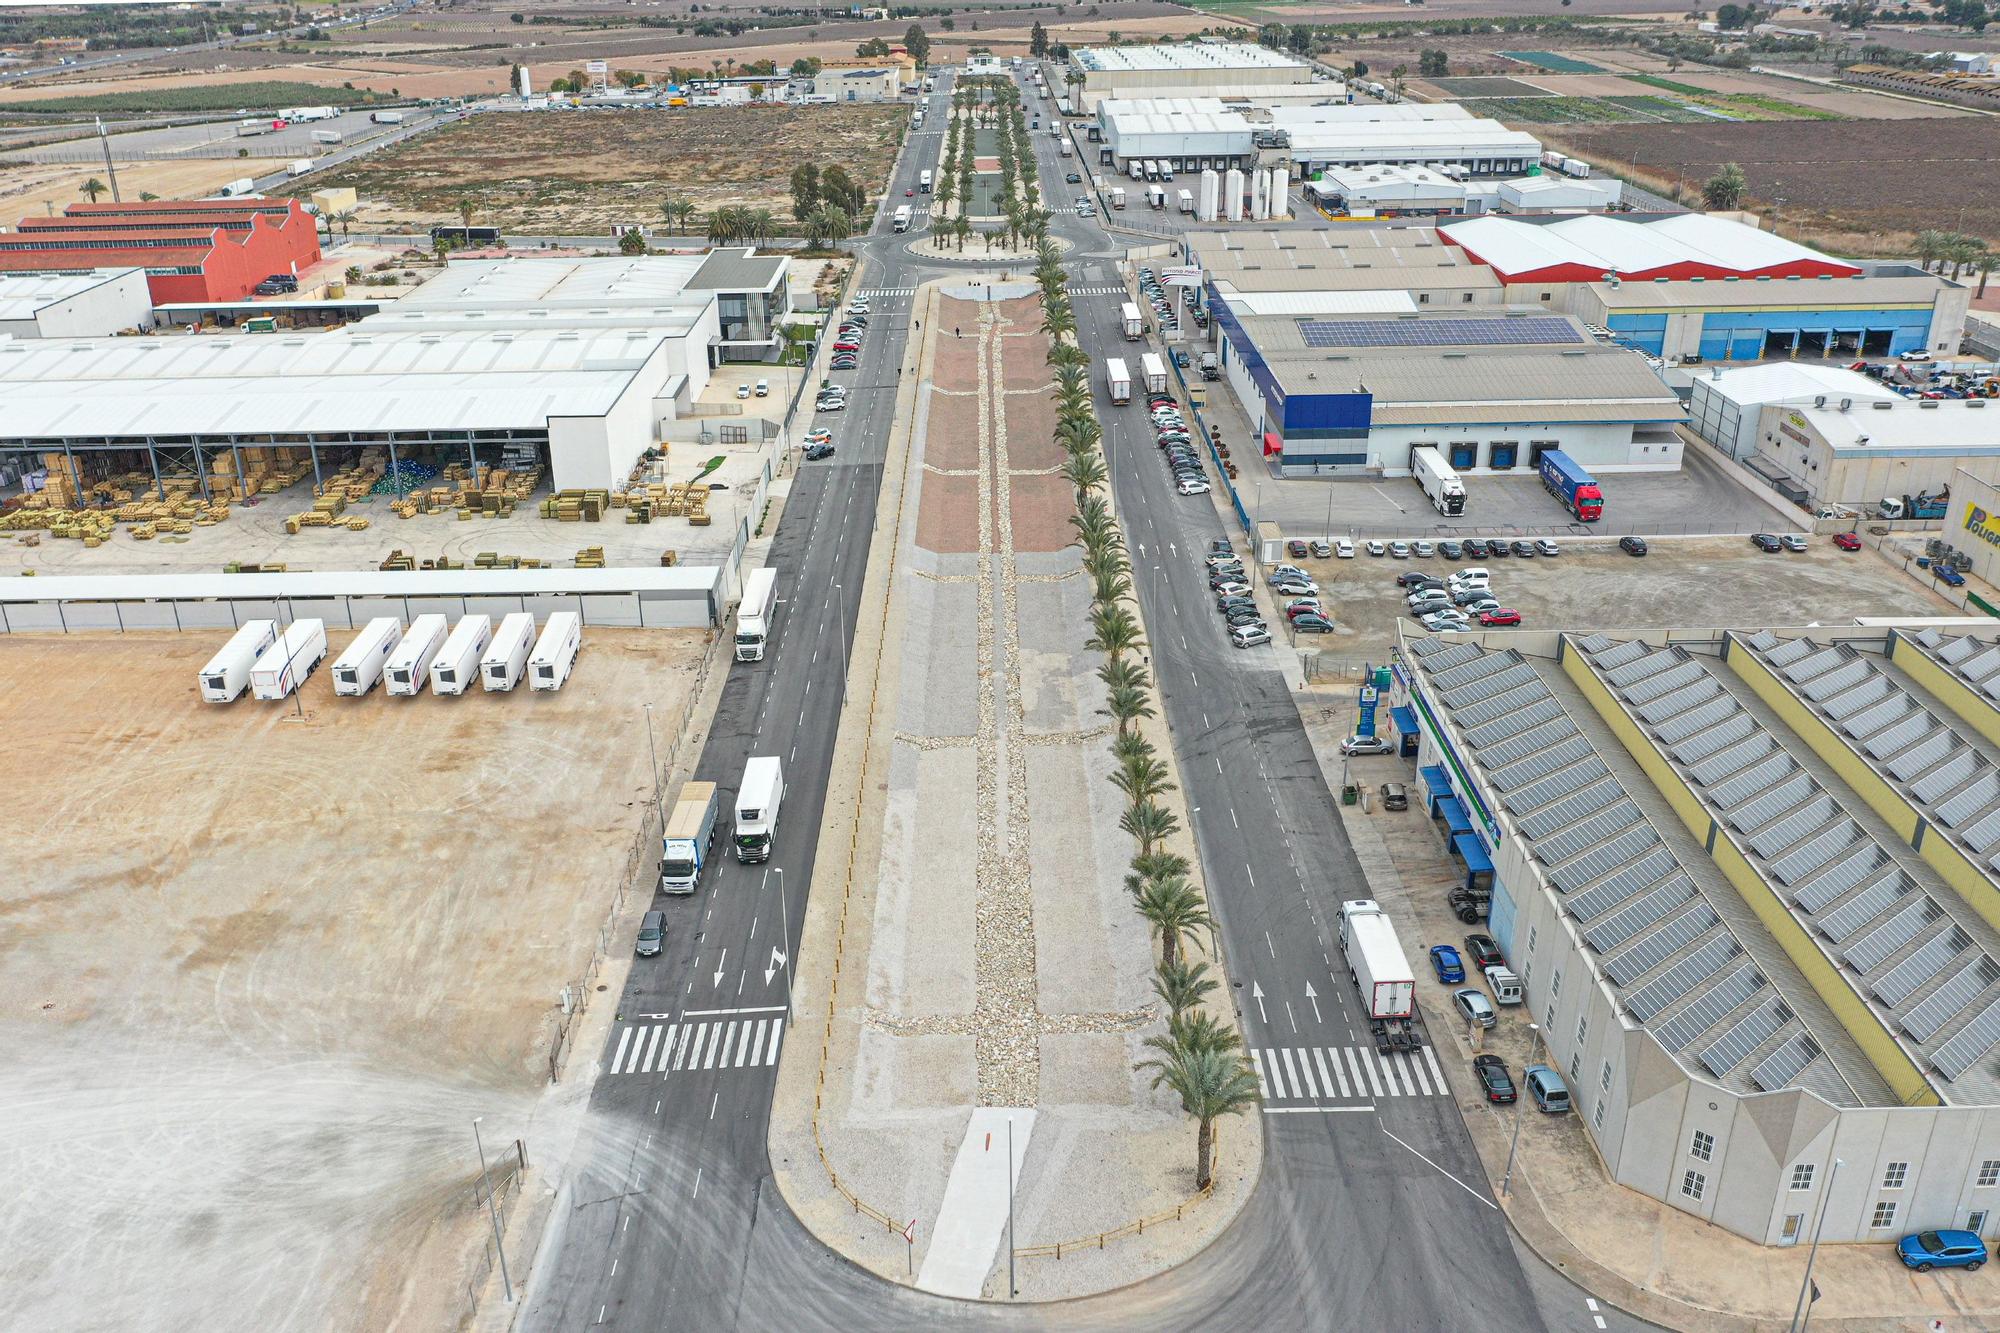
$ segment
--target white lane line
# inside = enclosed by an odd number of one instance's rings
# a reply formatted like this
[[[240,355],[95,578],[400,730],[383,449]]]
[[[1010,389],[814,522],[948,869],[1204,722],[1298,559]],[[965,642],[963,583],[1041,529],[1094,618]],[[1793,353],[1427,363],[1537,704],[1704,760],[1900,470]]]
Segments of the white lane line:
[[[1271,1097],[1270,1087],[1265,1075],[1261,1053],[1259,1049],[1253,1047],[1250,1052],[1253,1069],[1260,1087],[1260,1095],[1264,1101],[1269,1101]]]
[[[780,1040],[783,1030],[783,1020],[774,1020],[769,1047],[764,1062],[767,1067],[775,1064],[778,1057]]]
[[[652,1027],[650,1033],[644,1057],[637,1062],[638,1072],[652,1072],[654,1059],[663,1031],[661,1027]]]
[[[1406,1077],[1413,1075],[1420,1095],[1428,1096],[1432,1091],[1422,1065],[1414,1054],[1408,1057],[1405,1069]]]
[[[706,1027],[696,1027],[686,1060],[686,1068],[699,1069],[703,1049],[712,1030]],[[682,1067],[682,1062],[677,1058],[675,1065],[676,1071]]]
[[[1331,1055],[1330,1063],[1333,1079],[1328,1086],[1337,1083],[1340,1096],[1346,1098],[1354,1095],[1350,1090],[1338,1048],[1325,1048]]]
[[[1494,1211],[1499,1211],[1496,1203],[1402,1139],[1377,1121],[1383,1133],[1454,1182],[1480,1202]]]
[[[698,1017],[721,1016],[736,1014],[763,1014],[784,1012],[784,1005],[688,1010],[684,1012],[683,1017]]]
[[[691,1199],[698,1199],[699,1191],[702,1175],[704,1168],[698,1168]]]
[[[1357,1089],[1363,1080],[1364,1076],[1374,1098],[1379,1099],[1384,1095],[1374,1065],[1368,1060],[1366,1052],[1356,1048],[1348,1048],[1349,1058],[1355,1070]]]
[[[1295,1065],[1292,1048],[1281,1048],[1278,1053],[1284,1067],[1286,1079],[1290,1084],[1294,1095],[1300,1095],[1306,1086],[1301,1080]],[[1316,1095],[1307,1092],[1305,1095]]]
[[[1276,1107],[1266,1106],[1262,1108],[1264,1114],[1321,1113],[1372,1113],[1375,1108],[1368,1105],[1357,1105],[1353,1106],[1316,1106]]]
[[[1438,1093],[1442,1095],[1450,1091],[1436,1059],[1433,1048],[1426,1046],[1423,1050],[1436,1086]]]
[[[1306,1049],[1299,1052],[1298,1065],[1301,1079],[1306,1089],[1308,1096],[1316,1099],[1322,1094],[1314,1077],[1312,1067]],[[1287,1049],[1286,1058],[1289,1066],[1291,1054]]]
[[[611,1072],[615,1073],[620,1071],[624,1058],[627,1045],[634,1029],[627,1027],[621,1029],[619,1039],[611,1066]]]
[[[769,1020],[745,1020],[745,1027],[744,1041],[739,1042],[733,1067],[741,1067],[749,1060],[754,1059],[749,1052],[753,1038],[757,1048],[761,1048],[764,1024]]]

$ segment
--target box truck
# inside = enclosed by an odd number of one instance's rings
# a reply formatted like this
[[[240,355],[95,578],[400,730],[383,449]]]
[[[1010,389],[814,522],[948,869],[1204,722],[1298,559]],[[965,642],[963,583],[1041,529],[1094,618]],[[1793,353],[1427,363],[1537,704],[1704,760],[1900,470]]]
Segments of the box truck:
[[[370,620],[335,662],[332,670],[334,693],[338,696],[365,696],[381,678],[386,664],[401,642],[404,634],[402,622],[396,617],[379,617]]]
[[[240,178],[226,184],[219,189],[213,197],[220,198],[229,198],[245,196],[255,192],[255,182],[253,178]]]
[[[479,673],[480,662],[492,638],[492,617],[482,614],[470,614],[460,619],[430,665],[430,683],[434,695],[459,695],[466,691]]]
[[[553,612],[548,619],[529,659],[529,673],[531,690],[559,690],[569,677],[581,646],[581,620],[578,612]]]
[[[1591,475],[1561,450],[1550,449],[1542,453],[1537,463],[1538,473],[1546,490],[1555,497],[1580,521],[1595,521],[1601,517],[1604,500],[1602,490]]]
[[[1123,210],[1126,206],[1126,190],[1120,186],[1114,186],[1109,189],[1110,205],[1113,210]]]
[[[204,701],[222,703],[234,701],[248,685],[251,671],[258,659],[277,641],[277,629],[275,620],[264,619],[245,622],[230,639],[202,669],[199,675],[200,696]]]
[[[920,172],[919,185],[919,193],[928,194],[932,192],[932,184],[933,174],[931,170],[925,169]]]
[[[1128,162],[1128,174],[1134,181],[1140,181],[1144,179],[1144,169],[1143,160],[1134,159]]]
[[[295,179],[311,172],[314,164],[308,159],[298,159],[289,164],[287,171],[288,176]]]
[[[337,145],[344,142],[344,135],[342,131],[331,129],[312,130],[311,137],[314,142],[330,145]]]
[[[370,114],[371,123],[387,125],[402,124],[405,118],[405,113],[401,111],[377,111]]]
[[[1131,380],[1126,364],[1122,358],[1107,358],[1105,364],[1106,378],[1110,399],[1113,404],[1128,404],[1131,400]]]
[[[1136,303],[1126,302],[1121,305],[1121,322],[1125,340],[1137,340],[1143,337],[1144,325],[1140,310]]]
[[[690,894],[695,891],[700,874],[709,856],[718,815],[719,803],[717,785],[712,782],[690,781],[683,786],[664,827],[661,878],[661,891],[673,894]]]
[[[326,651],[325,623],[319,619],[301,619],[293,622],[271,647],[259,657],[250,672],[250,684],[253,697],[265,700],[282,700],[298,688],[324,658]]]
[[[910,228],[913,216],[911,206],[904,204],[896,207],[892,216],[893,231],[897,233],[907,232]]]
[[[514,689],[523,677],[529,656],[536,640],[534,615],[528,611],[506,614],[495,632],[480,662],[480,678],[482,686],[487,692],[505,692]]]
[[[1073,146],[1070,140],[1063,138],[1059,145],[1059,153],[1062,158],[1066,159],[1074,157]],[[1052,133],[1059,133],[1059,127],[1052,127]]]
[[[1187,189],[1179,189],[1177,193],[1178,211],[1183,214],[1191,215],[1195,212],[1196,204],[1193,192]]]
[[[1341,904],[1339,928],[1344,954],[1367,1013],[1371,1019],[1408,1019],[1413,1013],[1415,979],[1391,921],[1374,900],[1350,900]]]
[[[1164,394],[1167,390],[1167,378],[1168,374],[1164,360],[1158,353],[1146,352],[1140,356],[1141,379],[1148,394]]]
[[[1159,185],[1150,185],[1147,190],[1147,195],[1149,206],[1157,210],[1164,209],[1167,197],[1165,189]]]
[[[1464,513],[1466,495],[1462,482],[1434,446],[1420,446],[1412,451],[1411,471],[1440,515],[1456,515]]]
[[[385,665],[386,691],[391,696],[415,696],[421,692],[428,678],[429,670],[447,636],[447,618],[441,614],[426,614],[416,617]]]
[[[784,787],[781,761],[776,756],[755,756],[748,758],[736,798],[734,840],[738,862],[752,862],[768,860],[782,802]]]
[[[738,662],[763,660],[776,604],[776,570],[768,566],[753,572],[746,582],[744,595],[739,606],[735,645],[735,657]]]

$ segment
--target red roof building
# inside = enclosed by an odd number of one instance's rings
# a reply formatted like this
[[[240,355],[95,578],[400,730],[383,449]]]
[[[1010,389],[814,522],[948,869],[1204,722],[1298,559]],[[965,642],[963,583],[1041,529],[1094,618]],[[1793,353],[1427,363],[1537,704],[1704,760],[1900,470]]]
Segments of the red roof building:
[[[272,274],[296,274],[321,259],[316,223],[295,199],[208,199],[69,206],[62,217],[24,218],[16,230],[0,233],[0,271],[58,271],[127,266],[143,267],[154,303],[233,301],[249,296],[257,284]]]

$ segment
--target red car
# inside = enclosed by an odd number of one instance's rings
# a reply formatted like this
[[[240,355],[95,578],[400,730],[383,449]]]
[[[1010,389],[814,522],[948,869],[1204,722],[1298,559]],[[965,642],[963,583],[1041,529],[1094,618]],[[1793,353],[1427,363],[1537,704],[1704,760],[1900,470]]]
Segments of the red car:
[[[1522,624],[1522,618],[1517,611],[1503,608],[1484,612],[1479,615],[1480,624],[1487,627],[1516,626]]]
[[[834,343],[834,350],[837,352],[858,352],[859,348],[859,344],[851,341],[844,341]]]
[[[913,189],[906,188],[905,193],[906,197],[913,197],[914,193]]]
[[[1835,546],[1844,551],[1856,551],[1862,549],[1862,541],[1855,533],[1849,532],[1835,533],[1831,540]]]

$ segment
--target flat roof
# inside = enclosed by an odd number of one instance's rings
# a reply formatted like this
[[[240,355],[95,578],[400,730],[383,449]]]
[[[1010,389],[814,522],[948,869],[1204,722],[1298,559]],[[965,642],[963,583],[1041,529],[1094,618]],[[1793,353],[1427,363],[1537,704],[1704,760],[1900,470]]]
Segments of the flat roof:
[[[1540,141],[1527,132],[1513,130],[1493,119],[1471,119],[1442,121],[1414,121],[1301,124],[1286,126],[1295,160],[1335,154],[1375,152],[1456,160],[1467,156],[1512,153],[1530,156],[1540,153]]]
[[[1244,317],[1355,314],[1392,314],[1415,313],[1419,306],[1408,290],[1396,289],[1342,291],[1315,290],[1238,292],[1232,289],[1224,294],[1232,309]]]
[[[1892,452],[1903,454],[2000,454],[2000,413],[1985,400],[1932,400],[1897,397],[1869,401],[1843,413],[1833,401],[1827,407],[1798,406],[1791,409],[1838,453],[1859,456]]]
[[[1071,52],[1071,59],[1084,71],[1105,73],[1155,71],[1283,69],[1309,74],[1312,66],[1296,57],[1248,43],[1204,42],[1080,48]]]
[[[451,260],[444,271],[398,301],[399,308],[415,309],[454,306],[489,308],[500,303],[563,306],[650,303],[680,296],[708,260],[703,254],[620,257],[561,258],[520,256],[501,259]]]
[[[1833,402],[1845,397],[1857,400],[1893,399],[1901,396],[1871,377],[1838,366],[1788,361],[1733,368],[1716,368],[1707,373],[1694,375],[1694,384],[1706,384],[1708,390],[1738,403],[1757,405],[1825,395]]]
[[[1220,290],[1225,285],[1235,292],[1266,291],[1387,291],[1416,292],[1430,290],[1498,290],[1503,286],[1491,270],[1477,265],[1425,265],[1398,270],[1387,263],[1381,266],[1359,265],[1351,267],[1243,269],[1223,270],[1212,274]]]
[[[143,273],[134,266],[116,268],[103,268],[80,272],[34,272],[0,273],[0,322],[32,320],[38,311],[134,273]]]
[[[235,574],[221,573],[0,577],[0,603],[26,603],[86,601],[300,599],[335,597],[380,597],[548,595],[630,592],[688,593],[711,592],[720,584],[720,565],[683,564],[670,567],[646,566],[537,569],[470,569],[407,571],[338,571]]]
[[[1934,276],[1876,276],[1858,274],[1847,277],[1763,277],[1741,280],[1665,280],[1593,284],[1593,290],[1605,306],[1623,310],[1652,307],[1710,308],[1769,308],[1797,304],[1814,306],[1849,305],[1873,309],[1889,305],[1931,305],[1948,284]]]
[[[686,284],[693,291],[762,292],[774,289],[786,274],[789,259],[781,255],[758,256],[751,247],[713,249]]]
[[[1457,103],[1347,103],[1336,102],[1304,107],[1272,107],[1269,120],[1275,125],[1286,128],[1349,124],[1460,121],[1476,119],[1471,111]]]

